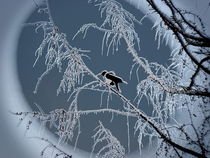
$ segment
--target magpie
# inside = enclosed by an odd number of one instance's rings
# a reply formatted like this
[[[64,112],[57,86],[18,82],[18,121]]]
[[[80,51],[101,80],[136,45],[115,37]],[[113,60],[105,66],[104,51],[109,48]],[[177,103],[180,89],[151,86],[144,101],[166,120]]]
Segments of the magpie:
[[[103,77],[105,82],[111,86],[116,86],[117,90],[120,92],[121,92],[120,88],[118,84],[120,83],[124,83],[127,84],[127,82],[123,80],[123,79],[118,76],[112,71],[107,72],[106,70],[105,70],[101,72],[101,74]]]

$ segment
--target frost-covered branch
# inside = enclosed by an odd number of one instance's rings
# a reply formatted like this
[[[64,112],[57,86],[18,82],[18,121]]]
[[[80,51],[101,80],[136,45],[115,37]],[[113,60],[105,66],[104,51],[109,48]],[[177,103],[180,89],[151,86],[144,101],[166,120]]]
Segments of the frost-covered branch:
[[[96,158],[125,158],[125,151],[124,147],[120,144],[119,140],[117,140],[117,138],[113,136],[110,130],[106,129],[100,121],[99,122],[99,126],[95,128],[96,132],[93,137],[94,141],[94,143],[93,147],[92,152],[94,152],[97,146],[97,145],[104,144],[102,148],[101,148],[97,151]]]
[[[171,0],[163,0],[163,1],[171,12],[171,16],[164,13],[157,5],[154,0],[146,0],[154,11],[159,15],[162,21],[161,23],[167,26],[168,29],[172,31],[178,42],[180,43],[181,47],[191,60],[197,65],[199,65],[202,70],[210,75],[210,71],[208,67],[203,64],[200,64],[198,60],[193,54],[195,49],[193,50],[191,46],[195,46],[195,47],[204,49],[204,48],[209,50],[210,44],[210,39],[205,32],[205,28],[203,22],[202,24],[201,18],[197,16],[191,12],[188,12],[184,10],[182,10],[176,7]],[[196,21],[192,21],[189,17],[193,17],[192,18],[197,20],[197,23]],[[199,25],[200,23],[200,26],[196,26]]]
[[[48,113],[49,114],[41,112],[43,111],[23,112],[15,112],[17,113],[11,112],[15,115],[20,117],[20,123],[23,122],[26,117],[28,117],[30,121],[30,124],[26,126],[28,131],[30,126],[31,126],[32,122],[31,120],[38,120],[41,124],[43,126],[47,126],[45,125],[49,124],[49,127],[54,129],[57,131],[55,132],[59,137],[59,143],[63,142],[67,142],[68,140],[72,141],[74,136],[75,136],[75,132],[77,129],[77,135],[81,134],[80,133],[80,114],[77,110],[77,108],[75,102],[72,102],[70,106],[68,111],[67,111],[64,109],[56,109]]]
[[[35,62],[33,66],[35,66],[44,53],[46,52],[45,57],[45,61],[46,69],[38,79],[34,92],[35,93],[37,93],[40,84],[42,80],[53,68],[57,67],[60,73],[62,72],[62,67],[64,62],[67,62],[67,67],[64,73],[63,78],[57,91],[58,95],[61,91],[65,91],[69,92],[72,88],[73,90],[77,83],[78,84],[82,83],[83,78],[85,71],[80,67],[76,61],[80,60],[81,63],[81,57],[88,57],[85,53],[89,52],[90,51],[79,49],[81,48],[75,48],[70,45],[67,41],[65,33],[61,33],[58,28],[53,21],[50,12],[48,1],[47,0],[44,6],[44,7],[45,8],[40,10],[44,10],[44,13],[48,14],[49,18],[49,21],[39,21],[34,23],[30,23],[27,25],[34,26],[35,26],[35,31],[37,32],[41,27],[43,31],[43,40],[40,45],[35,52],[35,54],[37,57]],[[38,12],[40,12],[39,8]]]
[[[75,35],[74,38],[80,33],[84,33],[84,38],[87,33],[88,29],[92,27],[105,33],[103,38],[102,45],[102,50],[103,52],[104,42],[108,48],[108,53],[111,46],[112,44],[114,52],[114,48],[118,49],[119,43],[121,39],[124,39],[127,45],[128,52],[133,56],[133,61],[142,67],[144,70],[148,75],[148,80],[154,81],[162,87],[162,89],[168,93],[175,94],[197,95],[198,96],[210,96],[210,92],[206,91],[192,90],[184,88],[184,90],[181,86],[177,86],[176,84],[178,76],[174,73],[175,71],[165,68],[161,65],[155,64],[158,70],[160,66],[161,67],[165,69],[165,72],[158,76],[166,77],[163,79],[154,74],[158,71],[154,73],[151,69],[154,65],[153,63],[149,63],[146,59],[139,57],[137,52],[134,47],[135,43],[139,44],[139,39],[138,35],[135,31],[133,22],[132,24],[132,28],[130,25],[127,25],[131,19],[122,11],[126,11],[121,7],[123,6],[118,6],[116,1],[110,0],[104,0],[100,6],[101,14],[102,14],[107,10],[106,14],[106,18],[101,26],[97,26],[96,24],[92,23],[83,25],[78,31]],[[106,24],[109,25],[110,29],[107,29],[105,26]],[[169,78],[165,76],[170,76],[173,78]],[[114,16],[111,19],[110,16]],[[127,18],[129,19],[128,21]]]
[[[44,158],[46,152],[47,153],[51,151],[50,155],[51,153],[53,157],[54,158],[72,158],[72,155],[67,154],[67,153],[62,150],[57,146],[47,139],[46,138],[36,137],[29,137],[33,139],[38,139],[42,141],[43,141],[48,144],[46,147],[44,147],[40,154],[41,158]]]

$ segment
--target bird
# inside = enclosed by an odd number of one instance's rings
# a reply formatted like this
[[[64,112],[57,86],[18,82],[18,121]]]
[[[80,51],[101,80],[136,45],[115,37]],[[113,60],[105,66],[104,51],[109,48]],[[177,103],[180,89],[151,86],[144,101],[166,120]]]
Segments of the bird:
[[[120,88],[118,84],[120,83],[124,83],[127,84],[127,82],[125,81],[120,77],[116,75],[113,71],[109,71],[109,72],[105,70],[104,69],[101,73],[101,74],[103,77],[105,82],[111,86],[116,86],[116,89],[120,92],[121,92]]]

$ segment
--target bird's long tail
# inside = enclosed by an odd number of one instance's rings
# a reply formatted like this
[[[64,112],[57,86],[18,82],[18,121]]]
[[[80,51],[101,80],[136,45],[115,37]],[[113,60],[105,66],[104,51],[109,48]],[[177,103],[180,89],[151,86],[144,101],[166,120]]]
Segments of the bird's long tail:
[[[127,82],[123,80],[123,83],[128,84]]]

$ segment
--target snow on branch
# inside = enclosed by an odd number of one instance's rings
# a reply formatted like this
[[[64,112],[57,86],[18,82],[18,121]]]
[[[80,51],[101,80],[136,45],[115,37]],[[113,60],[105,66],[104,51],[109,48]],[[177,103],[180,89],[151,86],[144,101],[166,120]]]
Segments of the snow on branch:
[[[107,56],[112,46],[112,49],[113,53],[118,50],[118,47],[120,43],[121,38],[124,36],[128,39],[130,45],[135,45],[133,44],[137,43],[140,50],[140,40],[134,28],[134,22],[136,22],[140,23],[133,15],[124,9],[121,5],[121,4],[114,0],[103,0],[101,1],[95,1],[97,7],[99,7],[99,11],[101,12],[101,16],[102,18],[105,13],[105,18],[103,22],[99,28],[104,28],[104,29],[108,28],[112,31],[105,31],[105,32],[102,43],[102,52],[103,54],[103,49],[105,44],[108,48],[107,51]],[[74,39],[79,32],[84,33],[84,38],[87,32],[87,30],[91,27],[95,28],[96,24],[87,24],[83,26],[79,30],[74,37]]]
[[[99,122],[99,126],[95,128],[96,132],[93,137],[94,141],[94,143],[92,151],[93,153],[95,150],[97,145],[100,146],[100,144],[103,144],[103,147],[97,150],[96,158],[125,158],[125,150],[123,146],[122,146],[117,138],[113,136],[110,130],[106,129],[100,121]],[[104,145],[105,144],[107,145]]]
[[[46,154],[47,155],[51,155],[54,158],[72,158],[72,155],[69,154],[60,149],[60,148],[47,139],[46,138],[38,137],[29,137],[33,139],[38,139],[44,142],[44,143],[48,143],[47,144],[43,149],[40,154],[41,158],[44,158]]]
[[[177,81],[180,79],[179,76],[176,71],[170,69],[170,67],[166,68],[161,65],[157,63],[147,63],[148,67],[154,72],[155,76],[159,78],[159,80],[163,81],[164,85],[162,86],[152,78],[149,76],[145,79],[139,82],[139,83],[137,86],[137,93],[138,99],[138,103],[139,105],[143,96],[144,96],[147,98],[148,102],[152,104],[153,106],[153,114],[155,113],[159,115],[164,114],[167,121],[167,114],[169,109],[170,114],[173,114],[175,109],[175,105],[174,107],[175,102],[174,101],[173,103],[171,98],[175,95],[169,93],[165,93],[163,86],[166,86],[174,88],[177,87]],[[161,107],[164,107],[162,110]],[[165,102],[163,101],[164,99],[165,101]],[[162,117],[161,115],[160,118]]]
[[[62,91],[66,92],[70,92],[75,86],[77,84],[81,84],[82,82],[85,71],[80,64],[83,63],[81,58],[84,57],[88,57],[85,53],[90,51],[82,50],[79,48],[75,48],[69,45],[66,38],[66,34],[59,32],[59,28],[52,23],[47,21],[41,21],[39,22],[32,23],[29,25],[33,25],[36,27],[36,31],[40,28],[42,28],[44,33],[44,38],[40,45],[37,49],[35,53],[37,57],[34,66],[37,64],[39,59],[43,54],[46,50],[45,61],[46,69],[43,73],[38,79],[34,92],[35,93],[37,93],[40,84],[42,80],[52,69],[56,67],[58,68],[60,73],[62,72],[62,67],[64,62],[68,61],[67,67],[64,73],[63,78],[57,91],[57,95],[58,94]],[[79,61],[80,63],[77,62]]]
[[[64,59],[68,61],[67,67],[64,73],[63,78],[61,81],[60,85],[57,91],[57,95],[58,94],[63,90],[63,92],[69,92],[75,88],[76,86],[76,84],[82,84],[84,75],[86,72],[86,71],[81,65],[81,63],[83,63],[81,56],[83,55],[79,54],[79,50],[77,49],[73,49],[72,53],[69,53]]]
[[[159,34],[159,35],[163,34],[162,29],[166,28],[167,32],[170,32],[179,44],[181,52],[185,53],[191,61],[191,62],[195,64],[206,73],[209,75],[210,74],[209,65],[208,63],[204,64],[199,62],[203,59],[204,59],[210,55],[205,52],[209,52],[210,44],[210,38],[205,31],[205,26],[201,19],[198,15],[193,14],[192,12],[181,9],[175,6],[175,5],[172,0],[164,0],[162,1],[170,11],[172,13],[170,14],[165,14],[164,10],[161,9],[154,0],[146,0],[150,6],[152,10],[156,13],[160,20],[158,20],[157,25],[157,30]],[[200,56],[197,56],[197,52],[199,52]]]
[[[75,132],[77,129],[77,138],[75,144],[75,148],[77,144],[78,135],[80,134],[80,116],[77,109],[77,105],[75,101],[73,101],[70,106],[68,111],[67,111],[64,109],[56,109],[48,113],[49,114],[41,112],[43,111],[38,112],[34,111],[35,112],[17,112],[15,113],[11,112],[15,115],[20,116],[20,123],[23,122],[26,117],[30,118],[29,119],[29,124],[28,122],[27,126],[26,130],[29,130],[30,127],[33,122],[30,120],[38,120],[41,124],[41,126],[42,128],[49,124],[49,128],[52,128],[56,130],[55,133],[56,134],[59,136],[59,143],[67,142],[69,141],[73,141],[73,137],[75,136]]]
[[[138,131],[138,137],[137,142],[138,140],[139,148],[140,155],[141,157],[141,152],[143,145],[142,138],[147,136],[149,139],[149,147],[151,147],[152,140],[153,138],[157,138],[158,136],[156,132],[155,133],[153,128],[151,128],[151,127],[148,123],[148,122],[142,119],[138,119],[134,126],[135,132],[136,134]]]

